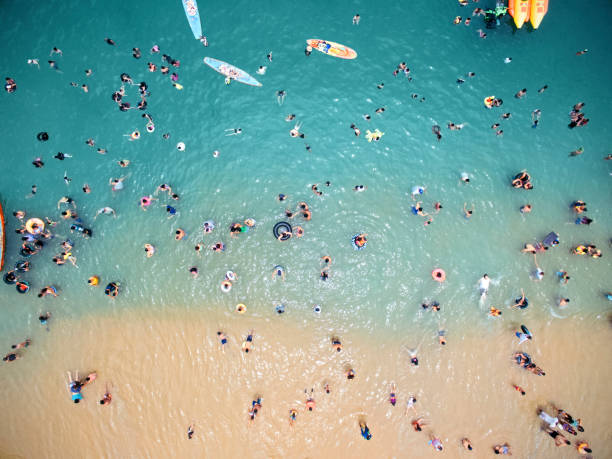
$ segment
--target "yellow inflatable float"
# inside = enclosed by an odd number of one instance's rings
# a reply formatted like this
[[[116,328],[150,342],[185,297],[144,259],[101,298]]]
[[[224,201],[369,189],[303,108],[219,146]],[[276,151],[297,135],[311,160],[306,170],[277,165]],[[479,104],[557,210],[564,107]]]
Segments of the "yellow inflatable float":
[[[384,133],[377,129],[376,128],[373,132],[369,130],[366,130],[366,139],[370,142],[375,141],[379,141],[384,134]]]
[[[40,234],[44,229],[44,223],[41,219],[37,218],[30,218],[26,223],[25,227],[28,233],[35,235]]]

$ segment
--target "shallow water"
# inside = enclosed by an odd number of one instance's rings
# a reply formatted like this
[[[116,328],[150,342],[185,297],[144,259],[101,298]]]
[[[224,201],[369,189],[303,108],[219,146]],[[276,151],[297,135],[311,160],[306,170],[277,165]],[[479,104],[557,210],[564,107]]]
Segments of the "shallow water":
[[[243,407],[254,390],[266,391],[266,437],[250,439],[265,455],[291,455],[291,444],[281,440],[290,389],[272,398],[278,380],[291,380],[297,401],[304,386],[331,376],[327,365],[313,363],[312,354],[326,348],[328,333],[355,334],[350,347],[393,349],[382,363],[374,353],[352,354],[373,383],[342,394],[356,400],[329,408],[325,420],[346,419],[342,427],[331,423],[306,442],[311,455],[341,454],[335,437],[365,447],[355,434],[354,417],[362,412],[376,420],[374,449],[389,448],[387,455],[402,455],[404,435],[413,435],[408,422],[380,426],[387,417],[371,399],[382,396],[390,379],[408,377],[406,351],[423,343],[428,368],[420,368],[422,397],[434,397],[427,388],[438,380],[436,368],[448,367],[435,342],[438,326],[449,331],[449,353],[456,359],[480,362],[479,347],[496,341],[506,343],[499,356],[511,355],[512,326],[524,323],[548,337],[530,344],[537,362],[561,372],[566,364],[565,343],[603,342],[609,332],[605,321],[610,305],[602,294],[610,289],[610,164],[604,161],[610,138],[606,129],[610,45],[605,32],[612,15],[609,1],[592,2],[576,21],[576,10],[552,5],[539,31],[513,30],[507,23],[478,40],[479,17],[469,27],[451,25],[454,15],[468,16],[475,6],[440,5],[432,15],[430,2],[414,1],[408,6],[398,2],[300,5],[274,4],[265,11],[248,2],[200,4],[209,49],[193,40],[180,3],[154,8],[143,2],[64,2],[25,12],[17,2],[2,2],[3,74],[17,79],[18,92],[1,96],[4,167],[0,169],[0,196],[7,215],[7,267],[18,261],[15,210],[59,220],[56,202],[64,194],[75,198],[82,220],[95,231],[92,240],[71,234],[64,220],[55,227],[56,239],[31,260],[30,295],[20,297],[11,286],[0,290],[0,328],[6,347],[30,334],[36,342],[23,359],[1,372],[4,399],[13,438],[1,439],[6,452],[24,455],[55,454],[68,447],[68,426],[56,425],[61,447],[30,441],[19,417],[27,398],[17,395],[24,373],[52,375],[52,387],[34,384],[32,397],[39,402],[55,397],[41,412],[50,417],[74,412],[59,388],[67,369],[94,367],[123,392],[138,377],[123,408],[111,406],[113,432],[132,430],[133,414],[155,400],[163,400],[157,411],[143,417],[139,442],[113,445],[113,455],[155,454],[154,441],[169,445],[170,432],[186,427],[177,413],[191,402],[190,388],[148,376],[145,363],[131,367],[129,348],[119,342],[135,326],[140,362],[149,346],[164,355],[158,370],[189,381],[196,374],[188,362],[197,351],[197,339],[213,345],[216,321],[240,334],[260,322],[271,328],[263,341],[270,350],[291,348],[296,369],[280,351],[269,352],[242,374],[230,358],[221,375],[207,376],[212,389],[199,403],[217,402],[210,415],[218,417],[229,398],[217,389],[225,379],[239,378],[232,391],[246,392],[234,405]],[[532,406],[522,406],[510,392],[497,407],[476,408],[474,400],[455,402],[478,426],[503,424],[501,437],[528,456],[557,454],[538,431]],[[596,400],[579,394],[587,382],[593,394],[605,394],[606,378],[586,376],[573,369],[560,389],[550,377],[532,382],[540,404],[549,390],[590,426],[603,422],[609,395]],[[119,112],[110,98],[123,71],[149,84],[148,111],[155,118],[156,132],[147,135],[140,111]],[[289,196],[287,207],[305,199],[314,213],[311,222],[294,221],[305,229],[305,237],[280,244],[271,235],[286,206],[274,199],[281,192]],[[224,85],[223,78],[201,62],[206,55],[225,60],[255,75],[264,86]],[[349,45],[360,54],[355,61],[342,61],[315,52],[307,59],[302,52],[305,38],[322,37]],[[533,257],[518,252],[524,243],[540,239],[553,230],[559,232],[562,244],[537,258],[546,275],[543,282],[532,282]],[[147,53],[154,44],[182,63],[178,71],[184,91],[176,91],[165,76],[145,71],[148,60],[160,65],[160,56]],[[482,380],[485,400],[496,394],[492,371],[475,364],[464,372],[455,361],[449,387],[472,378]],[[232,412],[215,432],[210,455],[230,447],[245,412]],[[410,189],[415,185],[427,186],[422,205],[431,214],[435,200],[444,205],[429,228],[410,212]],[[182,197],[177,203],[163,197],[144,213],[137,202],[165,181]],[[122,282],[121,296],[113,302],[85,282],[92,275]],[[66,235],[73,239],[79,268],[50,262]],[[65,51],[56,59],[63,73],[28,66],[25,59],[38,56],[43,62],[53,45]],[[444,419],[450,411],[440,407],[431,428],[451,441],[462,434]],[[585,101],[589,126],[567,130],[568,113],[576,102]],[[577,198],[587,202],[593,226],[577,226],[568,205]],[[530,192],[513,190],[507,183],[523,167],[530,171],[536,188]],[[568,249],[588,241],[604,250],[601,260],[571,256]],[[258,222],[254,231],[231,240],[228,225],[250,217]],[[493,282],[487,302],[479,303],[475,283],[487,271]],[[612,449],[609,435],[592,435],[587,436],[598,456]],[[285,116],[294,112],[307,138],[291,139]],[[109,426],[92,422],[74,445],[82,446]],[[523,287],[531,307],[519,313],[506,309]],[[225,241],[226,252],[195,254],[194,245]],[[352,234],[368,232],[368,248],[356,253],[349,244]],[[219,287],[227,269],[240,276],[230,293],[224,294]],[[35,292],[48,283],[60,287],[60,297],[37,299]],[[55,314],[49,335],[38,324],[37,315],[45,309]],[[328,282],[319,280],[322,255],[334,257]],[[481,101],[491,93],[505,100],[501,109],[485,110]],[[443,311],[435,317],[419,307],[423,301],[439,300]],[[400,61],[407,61],[413,80],[390,75]],[[379,143],[367,143],[364,130],[377,128],[386,133]],[[530,428],[514,426],[505,409],[527,417]],[[112,193],[108,179],[128,175],[123,191]],[[491,304],[504,309],[503,321],[494,322],[485,313]],[[447,271],[447,282],[437,285],[429,274],[437,266]],[[199,227],[208,218],[218,223],[214,233],[203,236]],[[286,267],[286,282],[270,278],[276,264]],[[561,287],[553,274],[564,268],[573,279]],[[504,359],[494,370],[513,376],[516,369]],[[104,205],[116,209],[117,218],[93,215]],[[109,152],[102,156],[83,142],[90,137]],[[144,242],[156,245],[157,255],[147,260],[142,250]],[[180,214],[169,221],[161,204],[175,205]],[[539,127],[531,129],[531,110],[543,110]],[[441,384],[438,391],[452,407],[453,392]],[[246,303],[249,313],[236,319],[235,304]],[[463,203],[475,205],[472,219],[463,218]],[[562,294],[572,300],[567,310],[555,306]],[[501,122],[505,136],[497,138],[489,125]],[[534,206],[531,215],[520,215],[518,207],[528,202]],[[89,94],[69,86],[70,81],[89,84]],[[277,104],[275,93],[282,88],[288,93],[282,107]],[[467,123],[462,131],[446,130],[447,122]],[[442,125],[443,140],[436,142],[431,125]],[[140,129],[142,139],[130,143],[124,135]],[[278,302],[287,306],[285,317],[273,317]],[[186,332],[192,318],[207,330]],[[477,73],[461,86],[454,81],[469,71]],[[47,341],[44,359],[37,357],[38,341]],[[223,129],[239,127],[244,134],[226,137]],[[177,227],[188,232],[185,241],[173,240]],[[58,150],[74,156],[62,162],[52,158]],[[349,23],[357,9],[363,18],[358,28]],[[34,137],[44,129],[52,138],[43,144]],[[91,455],[111,454],[101,441]],[[140,46],[144,58],[133,60],[130,48]],[[137,87],[127,87],[129,101],[137,102]],[[36,170],[30,163],[40,155],[46,167]],[[115,352],[127,352],[123,362],[110,362]],[[364,134],[356,138],[348,126],[355,122]],[[525,86],[528,96],[518,101],[512,95]],[[316,182],[325,194],[318,198],[309,189]],[[586,149],[581,157],[566,156],[581,145]],[[187,271],[197,265],[201,274],[194,281]],[[35,198],[25,199],[33,183],[39,190]],[[70,350],[71,337],[88,344]],[[470,185],[459,183],[463,171],[471,175]],[[369,187],[363,194],[351,191],[359,183]],[[254,74],[259,65],[268,65],[267,75]],[[115,163],[122,158],[132,161],[124,170]],[[311,348],[301,349],[297,329]],[[596,360],[588,360],[588,375],[595,372]],[[107,35],[117,42],[115,48],[103,43]],[[62,179],[64,170],[74,180],[67,186]],[[178,141],[186,142],[186,152],[175,150]],[[91,195],[80,191],[83,183],[91,185]],[[175,328],[160,325],[175,316]],[[312,313],[314,303],[322,306],[321,316]],[[504,111],[513,113],[509,121],[498,118]],[[150,422],[172,413],[165,423]]]

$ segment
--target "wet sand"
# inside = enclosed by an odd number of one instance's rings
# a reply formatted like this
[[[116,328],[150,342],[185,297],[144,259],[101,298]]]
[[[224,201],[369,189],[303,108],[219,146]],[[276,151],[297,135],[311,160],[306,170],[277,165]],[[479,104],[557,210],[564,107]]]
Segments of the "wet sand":
[[[410,366],[408,349],[417,345],[410,336],[386,336],[384,340],[375,340],[364,330],[328,330],[324,320],[305,320],[298,326],[283,315],[268,318],[204,311],[178,312],[180,308],[169,308],[162,312],[144,309],[115,313],[112,318],[94,314],[78,320],[57,320],[33,335],[34,341],[21,360],[2,366],[1,382],[0,456],[6,457],[384,457],[413,457],[428,457],[438,454],[426,443],[429,431],[441,438],[450,457],[463,457],[460,439],[468,435],[475,447],[471,457],[489,457],[494,444],[510,442],[515,457],[577,457],[574,448],[556,449],[551,438],[541,432],[536,410],[553,403],[582,419],[586,432],[578,437],[589,441],[596,457],[611,457],[612,439],[607,419],[610,408],[609,382],[612,374],[607,346],[612,332],[604,315],[595,320],[553,320],[532,329],[534,340],[521,346],[547,374],[541,378],[516,367],[510,356],[519,348],[512,332],[520,316],[510,313],[483,331],[448,332],[448,346],[439,346],[434,332],[419,344],[419,367]],[[66,371],[78,369],[82,376],[96,369],[99,379],[83,389],[84,400],[77,406],[71,402],[66,383]],[[410,425],[415,413],[404,414],[409,395],[417,397],[416,410],[429,424],[422,433],[415,433]],[[248,422],[248,409],[255,393],[264,397],[261,413],[253,423]],[[254,348],[249,356],[239,350],[248,329],[255,329]],[[313,413],[305,410],[304,388],[313,388],[317,406]],[[374,436],[368,443],[359,436],[358,419],[365,418]],[[114,402],[109,406],[98,405],[106,383],[110,384]],[[390,382],[396,382],[398,403],[394,408],[387,402]],[[337,332],[345,347],[340,354],[331,349],[330,337]],[[224,354],[219,348],[216,330],[224,329],[229,341]],[[289,409],[299,410],[295,427],[288,426]],[[347,380],[343,371],[351,365],[358,376],[352,381]],[[185,430],[195,421],[195,437],[188,441]],[[528,392],[523,398],[510,384],[517,383]],[[331,385],[331,394],[324,394],[323,383]]]

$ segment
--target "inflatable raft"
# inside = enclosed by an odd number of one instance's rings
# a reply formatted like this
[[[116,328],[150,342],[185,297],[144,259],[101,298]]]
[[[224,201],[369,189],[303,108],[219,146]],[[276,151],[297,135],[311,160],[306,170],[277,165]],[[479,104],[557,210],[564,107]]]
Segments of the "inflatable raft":
[[[538,29],[543,19],[547,12],[548,8],[548,0],[531,0],[530,21],[534,29]]]
[[[531,22],[533,29],[538,29],[548,9],[548,0],[509,0],[508,5],[508,12],[514,19],[515,24],[518,30],[528,21]]]
[[[530,10],[530,0],[509,0],[508,6],[508,10],[509,14],[513,17],[515,25],[519,29],[529,20]]]

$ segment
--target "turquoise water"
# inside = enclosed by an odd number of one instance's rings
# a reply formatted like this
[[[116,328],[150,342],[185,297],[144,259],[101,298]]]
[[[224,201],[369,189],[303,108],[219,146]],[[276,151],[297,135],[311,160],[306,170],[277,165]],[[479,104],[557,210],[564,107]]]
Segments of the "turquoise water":
[[[52,265],[62,237],[70,235],[64,220],[55,229],[56,237],[32,262],[30,295],[20,297],[11,286],[0,290],[2,334],[36,327],[36,314],[44,308],[65,317],[132,307],[222,308],[229,312],[242,301],[254,315],[273,315],[274,303],[285,302],[290,320],[318,320],[322,326],[353,326],[401,333],[420,317],[420,303],[425,299],[441,301],[446,320],[461,325],[487,319],[478,303],[476,280],[486,271],[493,279],[489,300],[506,306],[523,286],[533,305],[526,314],[548,318],[560,293],[572,298],[572,306],[560,315],[594,317],[609,306],[601,293],[609,290],[610,164],[601,159],[609,153],[608,113],[610,45],[606,31],[612,12],[608,1],[595,1],[586,10],[577,2],[552,6],[539,31],[512,29],[509,18],[483,41],[476,35],[483,19],[476,17],[469,27],[451,25],[454,15],[468,16],[475,5],[460,9],[453,1],[433,7],[426,1],[365,3],[268,4],[265,9],[250,2],[202,2],[200,8],[208,49],[193,39],[179,1],[153,7],[147,2],[109,2],[44,3],[28,9],[17,2],[2,2],[2,74],[17,79],[18,91],[2,95],[3,168],[0,192],[7,217],[7,267],[18,261],[15,210],[59,219],[56,202],[64,194],[75,199],[84,222],[95,231],[92,240],[71,234],[79,267]],[[119,112],[111,99],[122,71],[149,85],[148,112],[154,117],[156,132],[147,135],[140,111]],[[290,206],[305,199],[313,211],[312,221],[302,223],[306,236],[281,244],[272,237],[272,225],[283,217],[284,205],[275,200],[277,193],[288,193]],[[560,233],[562,244],[538,259],[548,278],[538,284],[528,278],[534,269],[532,257],[518,253],[523,243],[544,237],[551,229]],[[258,77],[263,88],[224,84],[223,78],[202,63],[205,55],[228,61]],[[304,57],[305,38],[323,37],[353,47],[360,55],[355,61],[343,61],[317,53]],[[144,213],[137,202],[165,181],[180,195],[177,217],[168,221],[161,200]],[[152,44],[182,63],[178,71],[184,91],[175,91],[167,76],[147,72],[147,61],[161,65],[160,56],[147,53]],[[431,213],[433,201],[442,201],[443,209],[429,228],[410,212],[410,188],[425,185],[424,209]],[[122,295],[114,302],[85,283],[92,274],[122,282]],[[568,205],[577,198],[587,202],[593,226],[575,226]],[[508,180],[524,167],[533,175],[535,190],[525,193],[511,188]],[[602,260],[570,256],[567,250],[585,241],[603,248]],[[257,221],[255,232],[230,240],[228,224],[250,217]],[[568,111],[581,100],[590,125],[568,130]],[[208,245],[221,239],[228,245],[225,253],[196,256],[194,245],[203,240]],[[294,112],[307,138],[291,139],[285,116]],[[231,293],[223,294],[218,286],[229,268],[240,276]],[[354,252],[349,237],[362,230],[370,235],[367,249]],[[334,258],[329,281],[319,281],[320,257],[329,254]],[[60,298],[36,299],[36,290],[50,283],[61,288]],[[63,49],[63,57],[55,56],[62,74],[43,63],[53,45]],[[571,273],[572,282],[561,291],[553,273],[562,267]],[[492,93],[505,101],[501,108],[485,110],[481,100]],[[272,267],[280,263],[287,268],[287,282],[271,281]],[[129,174],[123,191],[111,193],[108,179]],[[364,130],[377,128],[386,133],[379,143],[367,143]],[[400,61],[407,61],[413,80],[391,74]],[[448,281],[439,286],[429,274],[437,266],[447,270]],[[218,223],[212,235],[201,236],[200,224],[209,218]],[[119,217],[93,217],[97,208],[111,205]],[[144,258],[143,243],[155,244],[158,253],[151,259]],[[102,156],[84,143],[90,137],[109,152]],[[542,110],[539,128],[531,129],[531,111]],[[474,217],[465,220],[462,203],[474,204]],[[185,241],[174,241],[173,232],[180,227],[189,234]],[[461,132],[445,129],[448,121],[467,124]],[[517,209],[528,201],[535,211],[523,217]],[[243,135],[226,137],[223,129],[242,127]],[[48,131],[51,139],[43,144],[35,139],[37,131]],[[73,81],[90,85],[88,95],[68,84]],[[454,81],[470,70],[477,74],[459,86]],[[497,137],[489,125],[500,121],[505,136]],[[436,123],[444,129],[439,143],[430,129]],[[128,86],[127,99],[135,105],[138,89]],[[138,128],[142,139],[130,143],[125,136]],[[144,56],[138,61],[130,55],[132,46],[140,47]],[[74,156],[62,162],[52,158],[58,150]],[[35,170],[30,161],[41,155],[45,168]],[[288,95],[280,107],[275,93],[283,88]],[[41,70],[25,63],[34,56],[41,59]],[[584,155],[570,159],[567,154],[583,145]],[[470,185],[459,184],[461,171],[471,175]],[[525,86],[528,96],[518,101],[512,95]],[[316,182],[325,194],[318,198],[309,189]],[[310,312],[316,302],[324,307],[320,318]],[[199,279],[190,279],[188,268],[199,266]],[[356,139],[349,126],[354,122],[364,134]],[[359,10],[362,24],[352,27],[351,17]],[[32,184],[38,185],[38,195],[25,200]],[[124,170],[115,163],[122,158],[133,162]],[[369,187],[363,194],[351,191],[358,183]],[[259,65],[268,65],[267,75],[254,74]],[[186,142],[186,152],[175,150],[178,141]],[[84,182],[92,187],[91,195],[80,191]],[[73,181],[67,186],[62,179],[65,169]],[[498,118],[504,111],[513,113],[509,121]],[[112,37],[118,45],[108,46],[103,37]],[[584,56],[574,56],[583,47],[591,51]],[[381,116],[373,112],[378,106],[387,108]],[[82,71],[93,68],[89,79]],[[546,83],[548,91],[536,93]]]

